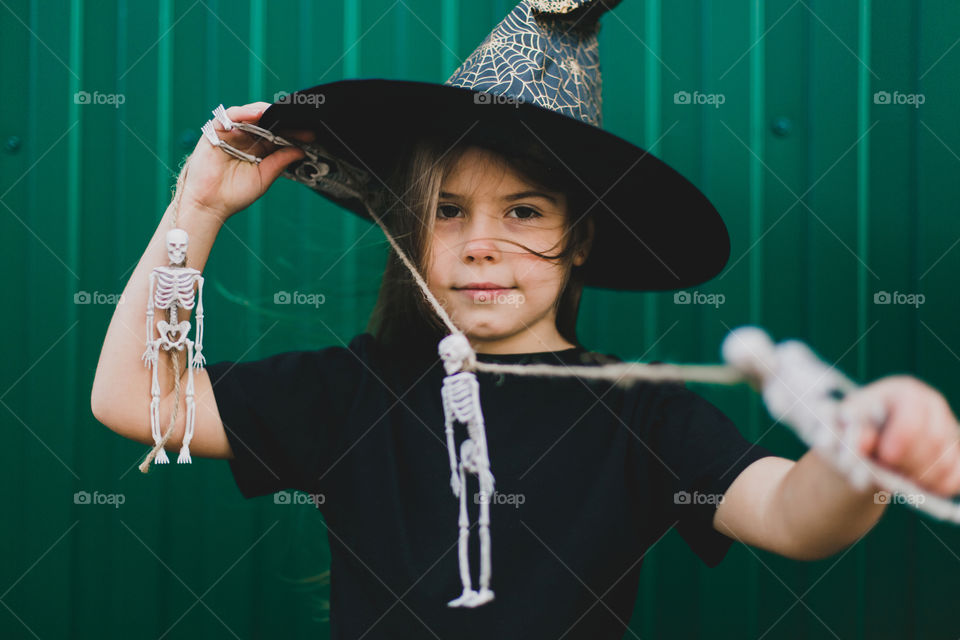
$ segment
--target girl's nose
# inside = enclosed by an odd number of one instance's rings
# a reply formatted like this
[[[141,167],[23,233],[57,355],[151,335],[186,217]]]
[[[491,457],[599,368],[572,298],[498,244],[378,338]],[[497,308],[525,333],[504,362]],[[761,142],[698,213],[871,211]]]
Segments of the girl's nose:
[[[474,263],[484,261],[495,262],[501,260],[501,252],[497,242],[494,238],[496,234],[496,223],[485,216],[472,216],[464,236],[465,240],[461,258],[468,263]]]
[[[484,261],[493,262],[499,261],[501,256],[501,252],[492,239],[486,238],[475,239],[468,241],[465,245],[463,253],[463,258],[465,262],[472,263]]]

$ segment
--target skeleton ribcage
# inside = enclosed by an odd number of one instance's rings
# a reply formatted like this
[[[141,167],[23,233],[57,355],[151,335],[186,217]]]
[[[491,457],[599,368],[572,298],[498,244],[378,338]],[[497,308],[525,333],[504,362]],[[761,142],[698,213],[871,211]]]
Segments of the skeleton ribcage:
[[[470,372],[460,372],[460,373],[448,376],[444,380],[444,385],[448,391],[447,398],[451,399],[450,407],[457,419],[464,424],[468,424],[478,419],[479,415],[479,409],[476,405],[476,399],[479,389],[479,385],[474,374]]]
[[[181,308],[189,310],[193,308],[195,303],[194,274],[188,271],[177,273],[158,271],[155,295],[155,306],[162,309],[169,309],[175,302]]]

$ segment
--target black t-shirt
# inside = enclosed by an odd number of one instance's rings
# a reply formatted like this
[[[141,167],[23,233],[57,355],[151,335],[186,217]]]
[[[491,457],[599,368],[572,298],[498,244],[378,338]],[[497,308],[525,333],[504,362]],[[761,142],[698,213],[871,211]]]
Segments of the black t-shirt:
[[[717,500],[745,467],[772,452],[747,441],[720,409],[679,383],[638,383],[625,387],[606,381],[477,373],[495,492],[490,498],[491,584],[495,600],[475,608],[450,608],[446,603],[462,594],[457,551],[459,500],[452,493],[441,393],[445,372],[438,356],[417,364],[393,359],[365,332],[347,346],[286,352],[253,362],[220,362],[207,366],[217,404],[234,457],[228,462],[241,493],[250,498],[292,488],[314,495],[326,522],[331,553],[331,638],[401,638],[622,638],[634,607],[643,552],[672,526],[708,566],[717,566],[733,541],[711,527]],[[554,352],[477,356],[485,362],[596,364],[606,357],[578,347]],[[478,487],[475,476],[467,474],[471,587],[478,589],[479,562]],[[467,428],[458,422],[455,427],[457,456]]]

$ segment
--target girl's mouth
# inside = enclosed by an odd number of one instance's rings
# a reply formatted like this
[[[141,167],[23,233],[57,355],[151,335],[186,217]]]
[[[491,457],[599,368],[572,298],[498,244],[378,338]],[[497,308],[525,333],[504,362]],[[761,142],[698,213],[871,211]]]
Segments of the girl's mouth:
[[[469,288],[455,289],[459,292],[463,293],[477,303],[490,303],[495,301],[498,297],[506,295],[516,287],[510,288]]]

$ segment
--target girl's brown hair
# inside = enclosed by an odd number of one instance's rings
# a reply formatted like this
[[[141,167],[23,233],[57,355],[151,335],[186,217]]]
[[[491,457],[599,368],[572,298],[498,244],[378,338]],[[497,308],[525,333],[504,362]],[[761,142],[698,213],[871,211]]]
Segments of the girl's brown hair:
[[[556,320],[559,333],[572,344],[580,346],[576,333],[576,323],[583,284],[582,266],[572,264],[576,252],[589,252],[592,221],[587,210],[591,202],[576,176],[572,175],[558,158],[527,131],[479,123],[462,138],[451,143],[442,136],[421,136],[410,146],[406,162],[398,163],[395,172],[388,180],[377,214],[421,274],[425,275],[441,185],[467,149],[474,146],[494,153],[506,165],[532,184],[547,191],[564,193],[567,205],[561,249],[553,255],[538,252],[517,243],[520,248],[548,260],[556,260],[564,269],[565,279],[556,303]],[[430,304],[409,272],[391,247],[376,303],[367,328],[384,348],[436,357],[437,342],[449,332]]]

